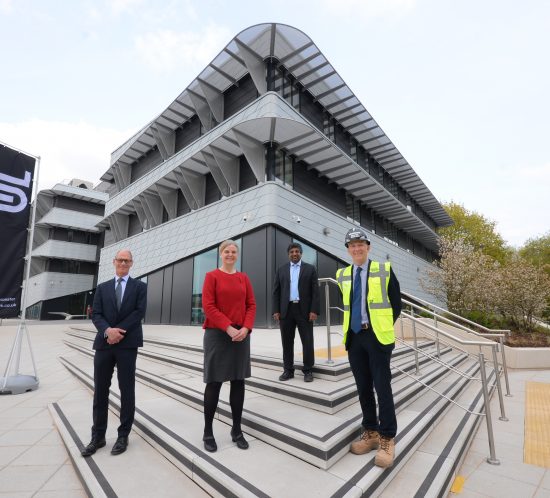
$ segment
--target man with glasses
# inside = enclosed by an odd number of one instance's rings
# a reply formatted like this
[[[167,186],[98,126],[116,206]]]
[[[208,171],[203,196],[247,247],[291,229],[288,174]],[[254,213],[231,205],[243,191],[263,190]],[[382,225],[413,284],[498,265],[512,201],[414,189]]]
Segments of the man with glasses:
[[[100,448],[106,445],[105,436],[107,427],[109,390],[114,369],[116,365],[121,400],[120,415],[120,425],[118,429],[118,437],[111,451],[114,456],[126,451],[130,431],[134,420],[135,404],[135,376],[137,348],[143,346],[143,335],[141,323],[145,314],[147,298],[147,289],[146,284],[129,276],[129,272],[134,262],[130,250],[124,249],[117,252],[113,261],[115,276],[97,287],[93,303],[92,320],[98,332],[93,345],[94,353],[94,387],[92,436],[90,442],[81,452],[82,456],[87,457],[92,455]]]

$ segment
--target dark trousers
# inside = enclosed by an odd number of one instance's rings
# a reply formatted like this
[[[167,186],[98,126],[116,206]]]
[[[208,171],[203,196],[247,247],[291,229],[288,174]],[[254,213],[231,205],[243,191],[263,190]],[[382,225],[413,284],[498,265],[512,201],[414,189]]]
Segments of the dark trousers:
[[[351,336],[348,352],[350,364],[356,383],[363,416],[362,426],[366,429],[378,431],[381,435],[393,438],[397,431],[397,424],[391,384],[390,360],[394,344],[382,345],[377,339],[371,327],[367,330],[363,330],[356,334],[351,330],[347,331]],[[376,390],[378,402],[378,418],[374,391]]]
[[[108,398],[114,367],[117,366],[117,376],[121,399],[120,416],[120,425],[118,429],[118,436],[127,437],[131,430],[134,419],[135,407],[135,376],[137,352],[137,348],[125,349],[112,348],[103,350],[96,350],[94,358],[94,384],[93,417],[92,437],[99,439],[104,437],[106,432],[108,419]]]
[[[301,340],[303,352],[303,373],[311,372],[314,364],[313,322],[309,321],[308,317],[304,318],[301,312],[299,303],[289,303],[288,311],[285,317],[280,319],[280,327],[282,340],[284,371],[294,372],[294,343],[296,326],[298,329]]]

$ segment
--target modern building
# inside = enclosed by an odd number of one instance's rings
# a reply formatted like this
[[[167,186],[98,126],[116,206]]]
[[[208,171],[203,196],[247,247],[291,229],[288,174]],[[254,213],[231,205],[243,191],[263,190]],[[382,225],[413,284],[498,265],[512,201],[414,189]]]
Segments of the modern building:
[[[435,228],[453,223],[441,205],[311,39],[297,28],[280,24],[263,24],[250,27],[237,35],[168,107],[112,154],[111,163],[101,180],[113,184],[114,192],[106,203],[104,220],[97,226],[106,228],[105,245],[101,252],[99,282],[112,277],[112,257],[122,246],[132,249],[134,257],[133,275],[147,280],[150,289],[146,323],[198,324],[202,322],[201,289],[205,273],[217,266],[217,245],[226,238],[237,239],[241,246],[241,264],[252,280],[258,305],[256,325],[272,327],[270,298],[272,281],[277,266],[286,261],[286,245],[294,238],[305,245],[304,259],[317,265],[319,275],[333,277],[337,268],[349,260],[343,241],[347,229],[360,224],[372,233],[372,258],[392,261],[403,289],[425,298],[418,280],[436,256],[439,245]]]
[[[85,314],[87,305],[91,302],[92,292],[96,285],[100,247],[103,243],[103,236],[96,226],[103,218],[105,203],[109,194],[100,189],[109,188],[110,184],[103,184],[94,190],[91,182],[74,179],[66,184],[59,183],[50,189],[39,191],[37,198],[36,216],[29,285],[27,296],[27,317],[39,319],[61,319],[60,313],[79,315]]]

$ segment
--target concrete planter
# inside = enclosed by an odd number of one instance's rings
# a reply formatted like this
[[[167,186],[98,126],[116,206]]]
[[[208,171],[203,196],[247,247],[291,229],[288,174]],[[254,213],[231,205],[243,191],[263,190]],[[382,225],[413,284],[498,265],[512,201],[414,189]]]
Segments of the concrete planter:
[[[506,361],[509,368],[518,369],[550,369],[550,347],[514,347],[504,346],[505,348]]]

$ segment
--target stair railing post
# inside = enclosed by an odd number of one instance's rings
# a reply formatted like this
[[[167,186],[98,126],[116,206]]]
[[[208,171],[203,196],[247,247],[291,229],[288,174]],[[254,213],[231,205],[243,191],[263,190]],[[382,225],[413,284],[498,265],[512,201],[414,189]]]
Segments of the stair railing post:
[[[508,397],[512,397],[510,390],[508,374],[505,352],[504,338],[500,336],[501,355],[505,381],[506,389],[506,396]]]
[[[498,362],[496,349],[498,344],[491,345],[493,361],[496,378],[497,389],[499,398],[500,410],[501,416],[500,414],[499,420],[504,421],[510,420],[506,417],[505,412],[503,397],[501,384],[500,377],[500,368]]]
[[[500,461],[496,458],[495,449],[494,438],[490,408],[490,402],[487,381],[485,366],[485,359],[483,353],[479,353],[480,370],[482,385],[482,389],[485,408],[485,413],[487,428],[490,456],[486,460],[489,464],[496,465],[500,465]]]
[[[419,359],[417,343],[416,325],[413,306],[412,308],[411,306],[411,315],[413,319],[412,321],[413,341],[415,358],[416,374],[418,377],[420,374],[419,363]]]
[[[331,353],[331,347],[330,314],[330,305],[329,284],[328,280],[325,284],[325,293],[326,315],[327,339],[327,353],[328,357],[327,364],[333,364]]]

